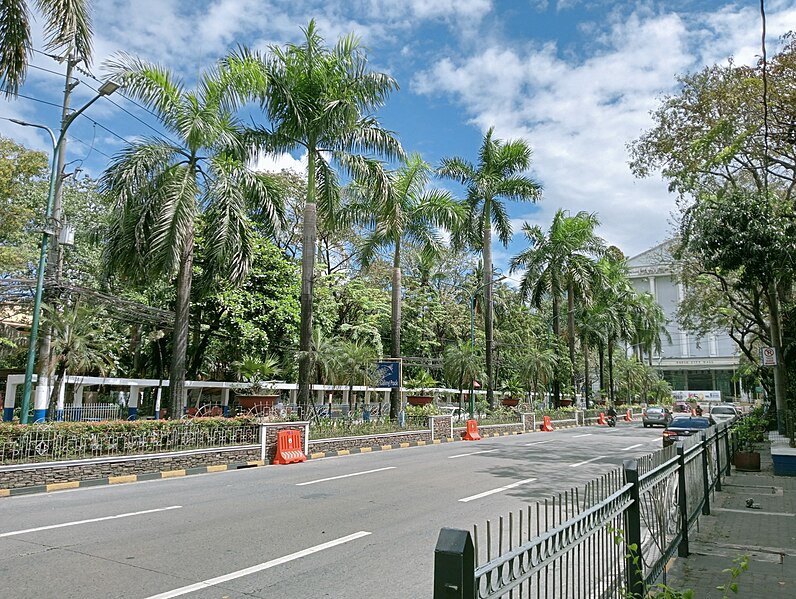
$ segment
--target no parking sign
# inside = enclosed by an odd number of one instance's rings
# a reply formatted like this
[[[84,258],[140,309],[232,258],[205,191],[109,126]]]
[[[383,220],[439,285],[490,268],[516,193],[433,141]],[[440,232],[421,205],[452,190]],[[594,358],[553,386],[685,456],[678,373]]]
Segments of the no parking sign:
[[[765,347],[761,349],[761,361],[763,366],[777,366],[777,358],[775,350],[773,347]]]

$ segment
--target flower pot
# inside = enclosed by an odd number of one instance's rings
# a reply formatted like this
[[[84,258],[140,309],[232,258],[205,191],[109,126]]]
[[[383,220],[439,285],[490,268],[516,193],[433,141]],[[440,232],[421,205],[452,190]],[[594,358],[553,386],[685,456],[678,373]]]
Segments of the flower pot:
[[[760,452],[750,452],[736,451],[733,457],[733,462],[737,470],[741,471],[758,472],[761,470],[760,463]]]
[[[501,400],[502,405],[507,406],[513,407],[517,406],[520,400],[515,398],[505,398]]]
[[[432,403],[433,397],[431,396],[411,395],[407,397],[407,401],[409,405],[419,406],[420,405],[426,405]]]
[[[279,395],[253,395],[241,396],[237,396],[237,401],[240,408],[248,410],[255,408],[269,408],[275,405],[279,401],[280,397]]]
[[[560,407],[568,407],[572,405],[574,400],[570,399],[560,399]]]

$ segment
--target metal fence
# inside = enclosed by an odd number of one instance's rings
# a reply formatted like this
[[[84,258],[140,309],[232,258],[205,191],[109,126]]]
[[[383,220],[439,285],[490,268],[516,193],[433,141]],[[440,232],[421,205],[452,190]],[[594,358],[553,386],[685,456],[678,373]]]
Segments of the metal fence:
[[[622,468],[610,472],[580,489],[576,488],[480,527],[475,525],[472,532],[442,528],[435,552],[434,599],[567,598],[641,598],[664,574],[665,564],[675,555],[688,556],[689,530],[701,514],[710,514],[710,497],[714,490],[721,490],[721,477],[729,474],[730,447],[729,428],[725,425],[696,435],[684,442],[634,460],[626,460]]]
[[[165,452],[242,445],[251,445],[259,443],[259,426],[255,424],[212,426],[194,424],[194,421],[187,420],[158,427],[148,427],[140,429],[116,430],[80,430],[46,424],[27,425],[14,431],[4,431],[0,439],[0,465],[14,464]]]
[[[54,405],[50,408],[48,420],[57,420],[74,422],[81,421],[119,420],[121,417],[122,409],[119,404],[87,404],[80,406],[75,406],[71,404],[66,404],[62,410],[57,410]]]

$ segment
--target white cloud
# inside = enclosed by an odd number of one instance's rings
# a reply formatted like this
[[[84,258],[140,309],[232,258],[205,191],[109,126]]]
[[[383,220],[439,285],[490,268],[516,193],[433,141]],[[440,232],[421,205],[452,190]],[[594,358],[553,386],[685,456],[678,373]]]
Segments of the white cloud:
[[[276,172],[280,172],[284,170],[291,170],[300,175],[305,175],[307,167],[307,155],[306,152],[298,159],[287,153],[283,153],[278,155],[264,153],[259,156],[256,162],[252,165],[252,169],[256,171]]]
[[[556,209],[597,212],[602,222],[599,234],[631,255],[662,241],[670,232],[670,213],[675,210],[675,199],[660,179],[635,180],[629,171],[626,145],[652,125],[648,113],[657,106],[661,93],[675,93],[675,76],[713,62],[725,62],[729,53],[750,63],[755,57],[754,44],[759,42],[759,31],[753,10],[727,8],[711,15],[653,13],[645,9],[626,15],[615,14],[612,21],[595,33],[589,57],[578,59],[563,54],[556,45],[490,45],[469,56],[444,58],[416,76],[412,84],[415,91],[429,95],[449,95],[465,108],[464,114],[483,131],[494,125],[502,138],[525,138],[534,149],[534,174],[544,184],[544,196],[536,211],[528,211],[529,221],[547,229]],[[781,23],[780,32],[786,24],[796,22],[796,9],[789,8],[790,21],[775,13],[769,21]],[[517,226],[515,241],[522,239]],[[768,35],[776,35],[771,27]]]

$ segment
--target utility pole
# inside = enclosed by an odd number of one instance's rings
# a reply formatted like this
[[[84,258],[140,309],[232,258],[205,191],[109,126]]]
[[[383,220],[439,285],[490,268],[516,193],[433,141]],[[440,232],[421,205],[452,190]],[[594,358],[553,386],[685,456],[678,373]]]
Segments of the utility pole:
[[[78,62],[72,49],[66,56],[66,70],[62,109],[60,144],[56,147],[57,159],[53,209],[50,223],[45,223],[45,227],[51,230],[51,240],[44,280],[51,284],[60,282],[63,264],[59,239],[62,226],[62,192],[67,141],[65,131],[69,124],[71,91],[78,85],[78,81],[72,81],[72,74],[74,67]],[[51,394],[51,359],[52,325],[45,319],[42,333],[39,337],[36,394],[35,406],[49,406]],[[55,309],[58,299],[58,292],[45,284],[45,302],[51,309]],[[43,419],[41,414],[37,414],[35,420]]]

